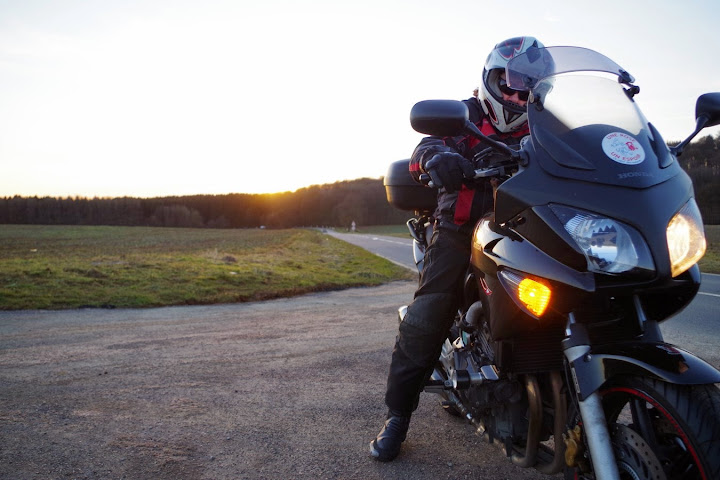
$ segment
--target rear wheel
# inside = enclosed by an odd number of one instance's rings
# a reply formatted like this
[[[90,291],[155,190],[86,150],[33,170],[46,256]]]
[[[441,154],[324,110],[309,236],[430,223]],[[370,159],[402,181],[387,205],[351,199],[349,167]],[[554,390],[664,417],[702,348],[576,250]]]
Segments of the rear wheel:
[[[606,416],[621,479],[655,480],[696,479],[712,480],[720,478],[720,392],[715,385],[700,385],[690,386],[669,384],[658,380],[638,377],[615,378],[601,393]],[[574,477],[582,480],[582,474]]]

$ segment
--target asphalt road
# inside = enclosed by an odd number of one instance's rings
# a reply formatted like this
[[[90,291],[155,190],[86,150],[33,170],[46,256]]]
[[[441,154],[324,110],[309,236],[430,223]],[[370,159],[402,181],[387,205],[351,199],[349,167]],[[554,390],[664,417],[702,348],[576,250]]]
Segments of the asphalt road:
[[[720,345],[720,275],[703,274],[700,292],[687,308],[674,317],[663,322],[661,328],[666,341],[690,351],[707,361],[716,367],[720,369],[720,353],[717,349]],[[357,233],[341,233],[329,231],[333,236],[357,245],[369,251],[415,271],[415,267],[412,255],[412,239]]]

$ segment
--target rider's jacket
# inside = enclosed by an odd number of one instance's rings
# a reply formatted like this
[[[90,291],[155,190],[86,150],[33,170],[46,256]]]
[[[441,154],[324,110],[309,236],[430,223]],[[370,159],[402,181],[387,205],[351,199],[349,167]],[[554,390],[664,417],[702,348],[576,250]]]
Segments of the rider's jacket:
[[[466,182],[460,191],[449,193],[443,188],[438,189],[438,205],[434,215],[438,227],[470,234],[476,222],[487,212],[493,208],[493,188],[488,180]],[[458,137],[439,137],[432,136],[423,138],[414,151],[409,166],[411,176],[420,183],[420,175],[424,172],[421,167],[436,154],[443,152],[457,152],[472,161],[475,155],[488,147],[478,140],[470,136]],[[478,100],[473,97],[462,102],[468,107],[470,120],[487,136],[500,141],[509,145],[515,145],[519,143],[521,138],[528,134],[527,126],[521,130],[507,134],[503,134],[496,131],[482,109]]]

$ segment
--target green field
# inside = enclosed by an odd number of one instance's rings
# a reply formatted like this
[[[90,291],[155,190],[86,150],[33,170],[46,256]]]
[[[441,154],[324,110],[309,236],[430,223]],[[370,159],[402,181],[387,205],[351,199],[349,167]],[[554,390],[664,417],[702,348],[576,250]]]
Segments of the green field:
[[[708,247],[706,253],[699,263],[701,271],[705,273],[709,273],[720,274],[720,225],[704,225]]]
[[[354,246],[313,230],[261,230],[150,228],[145,227],[0,225],[0,310],[17,309],[56,309],[86,307],[140,307],[222,303],[252,301],[348,287],[378,285],[392,280],[414,278],[409,271]]]
[[[410,238],[408,227],[404,224],[398,224],[396,225],[382,225],[372,226],[358,227],[357,232],[361,234],[363,233],[379,235],[392,236],[406,238]]]
[[[412,272],[346,243],[312,230],[187,229],[136,227],[0,225],[0,310],[25,309],[57,309],[87,307],[142,307],[242,302],[281,297],[317,291],[375,285],[398,279],[414,279]],[[699,264],[704,273],[720,273],[720,225],[705,226],[709,249]],[[400,236],[407,236],[405,225],[362,227],[358,232]]]

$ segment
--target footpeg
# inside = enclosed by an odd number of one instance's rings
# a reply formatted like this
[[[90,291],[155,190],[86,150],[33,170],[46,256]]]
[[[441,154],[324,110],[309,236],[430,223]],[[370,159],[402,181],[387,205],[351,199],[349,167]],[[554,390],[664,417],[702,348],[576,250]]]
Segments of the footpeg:
[[[451,381],[444,379],[443,374],[436,368],[433,373],[426,383],[424,387],[425,392],[433,393],[442,394],[447,391],[452,390],[453,386]]]
[[[496,368],[491,365],[485,365],[480,368],[480,372],[470,372],[466,370],[457,370],[452,372],[451,379],[454,389],[466,389],[472,386],[481,384],[487,381],[496,381],[499,379]]]

